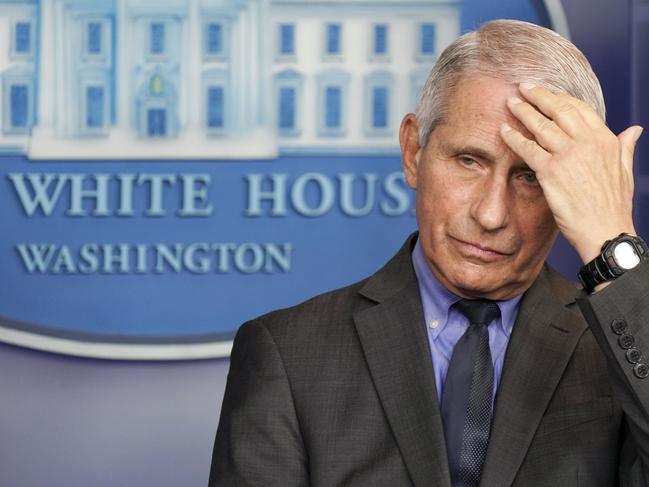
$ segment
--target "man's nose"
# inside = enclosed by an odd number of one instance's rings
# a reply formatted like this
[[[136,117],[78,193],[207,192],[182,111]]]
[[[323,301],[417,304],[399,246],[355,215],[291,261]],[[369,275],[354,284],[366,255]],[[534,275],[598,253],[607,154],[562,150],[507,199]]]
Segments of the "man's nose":
[[[496,175],[491,175],[487,180],[476,189],[477,193],[472,208],[472,216],[481,226],[486,231],[495,231],[505,227],[509,224],[510,216],[510,198],[507,178],[499,177]]]

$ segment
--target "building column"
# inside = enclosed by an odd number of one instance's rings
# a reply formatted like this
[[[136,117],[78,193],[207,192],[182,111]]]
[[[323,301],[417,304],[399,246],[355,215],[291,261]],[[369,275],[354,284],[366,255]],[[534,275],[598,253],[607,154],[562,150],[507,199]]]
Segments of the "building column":
[[[274,121],[270,120],[271,104],[273,98],[272,83],[267,82],[272,79],[271,63],[272,49],[273,42],[268,42],[268,39],[272,39],[272,31],[270,23],[271,13],[270,2],[267,0],[259,0],[257,8],[257,15],[255,19],[255,31],[259,34],[256,40],[256,44],[259,70],[256,87],[258,100],[258,123],[265,129],[274,130]]]
[[[243,21],[244,13],[238,7],[233,16],[231,43],[232,41],[230,62],[231,82],[230,80],[232,107],[232,130],[233,134],[241,134],[243,125],[245,127],[245,79],[246,73],[245,66],[246,62],[250,60],[245,49],[246,41],[246,34],[245,25]]]
[[[116,50],[114,67],[115,91],[112,95],[116,109],[114,126],[119,132],[136,131],[131,122],[132,118],[131,111],[135,100],[135,93],[132,85],[134,80],[133,60],[138,44],[134,42],[133,30],[128,8],[127,0],[116,0],[116,6],[115,19],[116,25],[114,30],[116,38],[113,44]]]
[[[38,97],[37,117],[38,121],[38,129],[48,132],[54,128],[55,101],[58,97],[58,92],[62,86],[56,84],[55,67],[57,63],[56,49],[58,46],[60,52],[60,43],[55,42],[55,0],[42,0],[40,11],[39,25],[40,25],[39,66],[37,83]],[[59,69],[64,68],[60,64]]]
[[[205,108],[202,102],[204,95],[202,76],[203,51],[202,46],[203,25],[199,5],[199,0],[189,0],[187,20],[185,24],[188,34],[188,40],[185,55],[180,57],[184,64],[183,71],[186,75],[183,84],[183,92],[185,96],[185,110],[188,114],[187,121],[189,131],[195,134],[201,134],[205,132],[203,122]]]

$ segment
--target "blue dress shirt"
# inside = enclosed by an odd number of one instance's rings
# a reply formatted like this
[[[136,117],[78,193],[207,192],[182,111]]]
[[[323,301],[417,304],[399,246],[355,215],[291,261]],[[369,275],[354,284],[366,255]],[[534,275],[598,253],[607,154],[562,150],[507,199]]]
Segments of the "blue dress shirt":
[[[426,261],[418,239],[412,254],[412,261],[419,285],[420,295],[422,303],[437,390],[437,398],[441,402],[443,388],[453,350],[458,340],[465,332],[469,325],[467,318],[451,306],[462,298],[450,292],[435,278]],[[496,302],[499,307],[501,315],[496,321],[489,326],[489,342],[494,371],[494,386],[493,395],[494,399],[501,376],[505,354],[522,295],[519,295],[509,300]]]

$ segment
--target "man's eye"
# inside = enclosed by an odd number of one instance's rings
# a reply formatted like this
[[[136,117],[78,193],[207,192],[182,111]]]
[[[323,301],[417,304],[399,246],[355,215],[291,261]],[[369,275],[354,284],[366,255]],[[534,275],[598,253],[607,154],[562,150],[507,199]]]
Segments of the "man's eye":
[[[459,159],[459,160],[463,165],[470,166],[476,164],[476,161],[473,159],[469,157],[460,156]]]
[[[530,183],[537,183],[537,179],[534,171],[527,171],[522,174],[522,177],[525,182]]]

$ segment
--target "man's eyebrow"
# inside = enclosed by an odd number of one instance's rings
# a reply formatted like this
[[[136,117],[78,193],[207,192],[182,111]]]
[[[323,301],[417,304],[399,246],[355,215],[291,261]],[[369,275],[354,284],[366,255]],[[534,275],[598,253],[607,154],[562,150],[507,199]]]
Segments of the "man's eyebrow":
[[[472,155],[485,160],[494,160],[495,156],[487,150],[477,146],[469,145],[455,145],[451,143],[442,143],[442,149],[445,154],[465,154]]]

